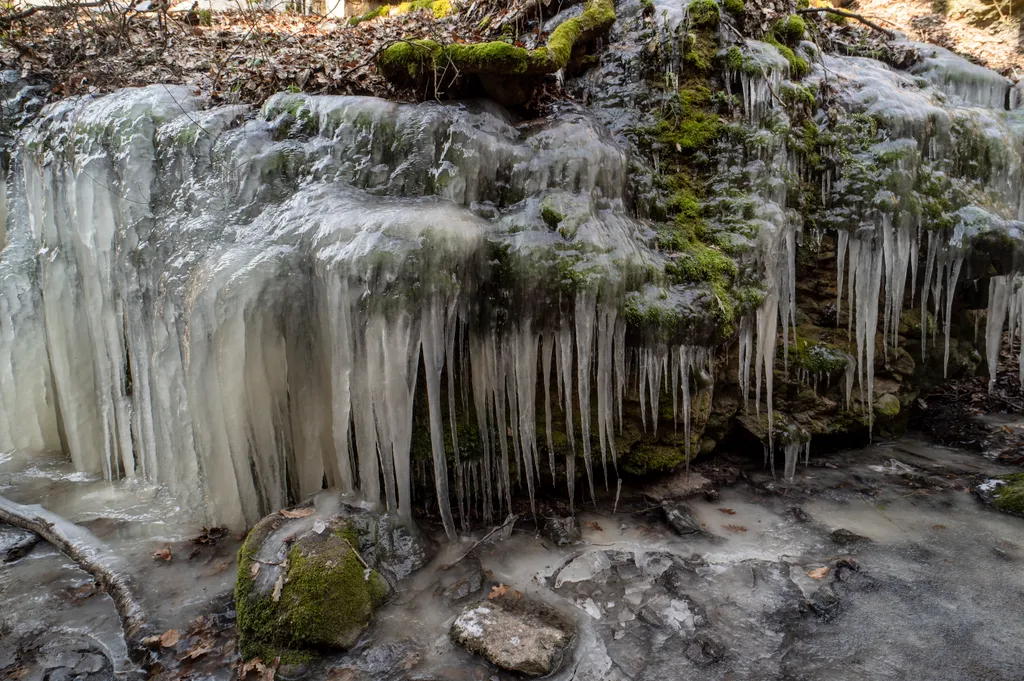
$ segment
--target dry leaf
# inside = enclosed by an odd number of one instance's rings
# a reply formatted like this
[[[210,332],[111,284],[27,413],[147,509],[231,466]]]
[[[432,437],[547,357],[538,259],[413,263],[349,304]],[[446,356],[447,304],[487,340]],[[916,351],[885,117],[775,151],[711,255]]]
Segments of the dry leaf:
[[[513,591],[514,599],[521,600],[523,596],[521,592],[517,590]]]
[[[291,510],[283,509],[279,511],[280,515],[286,518],[293,519],[309,517],[315,513],[315,508],[310,507]]]
[[[830,570],[828,567],[822,567],[817,569],[812,570],[807,573],[811,578],[818,580],[824,579],[828,574]]]
[[[157,635],[152,635],[154,636],[149,636],[142,639],[142,644],[147,647],[155,647],[160,644],[161,640],[161,636]]]
[[[596,531],[603,531],[603,528],[595,521],[588,521],[584,523],[584,526],[592,529]]]
[[[180,639],[180,632],[175,629],[170,629],[160,636],[160,643],[162,647],[173,647],[177,645]]]
[[[272,602],[278,602],[280,598],[283,587],[284,575],[284,571],[282,570],[277,579],[275,583],[272,595]]]
[[[743,526],[739,525],[732,524],[728,524],[723,527],[732,532],[746,532],[747,528]]]
[[[169,547],[166,547],[153,552],[152,556],[157,559],[161,559],[165,561],[170,561],[172,557],[171,551]]]
[[[187,651],[183,657],[183,659],[196,659],[210,652],[214,649],[214,644],[212,639],[203,639],[197,643]]]
[[[733,509],[729,508],[718,508],[719,512],[721,512],[728,515],[735,515],[736,513]]]
[[[261,564],[257,562],[253,562],[250,566],[250,575],[253,579],[257,576],[261,568]]]
[[[946,526],[941,524],[933,525],[933,529],[938,530],[945,530]]]
[[[488,596],[488,599],[491,600],[498,598],[505,595],[508,591],[509,587],[503,584],[499,584],[492,587],[491,591]]]

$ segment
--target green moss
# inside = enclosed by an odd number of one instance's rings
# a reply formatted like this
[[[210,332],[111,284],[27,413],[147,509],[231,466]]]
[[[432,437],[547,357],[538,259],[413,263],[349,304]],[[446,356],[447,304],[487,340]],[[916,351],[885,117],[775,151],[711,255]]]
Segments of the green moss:
[[[725,54],[724,61],[725,64],[728,69],[735,72],[739,72],[743,70],[745,61],[743,54],[739,47],[734,45],[734,46],[729,47]]]
[[[198,15],[199,25],[208,27],[212,25],[212,12],[207,9],[203,9],[198,11]]]
[[[793,50],[770,35],[766,41],[776,47],[789,64],[791,78],[798,79],[805,77],[809,72],[809,66],[805,59],[795,54]]]
[[[777,39],[788,45],[796,45],[804,37],[806,30],[806,24],[802,17],[792,14],[776,23],[773,29],[773,32]]]
[[[353,17],[347,22],[349,26],[354,26],[360,23],[378,18],[382,16],[395,16],[407,14],[416,11],[431,11],[437,20],[448,16],[453,13],[453,7],[450,0],[415,0],[411,2],[406,2],[395,5],[384,5],[357,17]]]
[[[720,12],[717,3],[712,0],[694,0],[687,6],[687,14],[691,28],[702,29],[711,29],[718,26],[720,19]]]
[[[783,83],[780,89],[780,95],[785,105],[790,108],[804,107],[810,111],[815,111],[817,95],[814,91],[807,87],[792,83]]]
[[[726,10],[732,14],[737,15],[742,15],[745,11],[745,4],[744,0],[725,0],[723,5]]]
[[[720,283],[724,285],[730,284],[737,274],[737,266],[735,262],[716,248],[698,242],[693,244],[692,248],[681,255],[678,259],[666,266],[666,272],[674,283],[682,284],[687,283]]]
[[[880,417],[889,419],[893,418],[899,414],[901,410],[901,404],[899,398],[894,395],[886,393],[874,401],[873,408],[876,415]]]
[[[683,154],[688,154],[704,148],[720,136],[721,130],[721,118],[716,114],[703,108],[710,102],[711,90],[702,84],[682,89],[678,94],[677,105],[657,124],[654,134],[663,148]]]
[[[385,76],[393,80],[419,79],[432,70],[444,70],[451,66],[459,73],[482,73],[512,75],[546,74],[556,72],[568,65],[573,49],[580,43],[594,38],[607,30],[615,20],[613,0],[589,0],[581,16],[563,22],[551,34],[546,45],[533,50],[517,47],[504,41],[469,44],[454,43],[443,46],[431,40],[415,40],[396,43],[383,50],[377,61],[378,67]]]
[[[995,490],[993,497],[993,505],[1000,510],[1014,514],[1024,515],[1024,473],[1005,475],[998,478],[1006,483]]]
[[[824,343],[817,343],[802,339],[790,348],[792,362],[795,367],[806,370],[813,375],[823,375],[846,370],[850,358],[847,354],[834,346]]]
[[[308,660],[313,649],[352,645],[377,608],[387,598],[388,586],[376,571],[365,569],[352,547],[358,546],[358,538],[352,528],[346,525],[320,537],[303,538],[288,551],[287,574],[276,602],[267,594],[257,592],[252,569],[258,548],[277,526],[277,518],[267,518],[254,529],[239,550],[235,595],[240,651],[244,659],[259,657],[266,660],[280,657],[283,662],[296,663]]]
[[[543,220],[550,228],[557,229],[559,225],[565,218],[564,214],[560,213],[553,205],[550,201],[546,200],[540,205],[540,213]]]

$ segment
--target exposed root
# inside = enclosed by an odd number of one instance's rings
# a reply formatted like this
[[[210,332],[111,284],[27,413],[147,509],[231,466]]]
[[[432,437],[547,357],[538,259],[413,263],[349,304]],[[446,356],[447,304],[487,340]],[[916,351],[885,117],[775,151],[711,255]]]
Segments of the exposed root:
[[[133,660],[140,661],[146,653],[142,641],[150,632],[145,610],[135,596],[135,588],[125,563],[89,531],[47,510],[39,505],[21,505],[0,495],[0,520],[14,526],[34,532],[60,550],[96,579],[111,597],[121,620],[129,653]]]

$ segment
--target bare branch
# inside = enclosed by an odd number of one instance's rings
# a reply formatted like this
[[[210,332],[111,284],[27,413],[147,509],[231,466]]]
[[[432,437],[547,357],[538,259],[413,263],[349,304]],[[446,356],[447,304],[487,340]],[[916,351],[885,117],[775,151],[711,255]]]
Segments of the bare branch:
[[[798,9],[796,13],[805,15],[827,13],[857,20],[876,31],[881,33],[891,39],[895,37],[894,32],[886,29],[862,15],[837,8],[827,7],[829,8],[808,8]]]
[[[33,6],[19,12],[7,15],[0,16],[0,25],[8,25],[11,23],[25,19],[39,12],[53,12],[84,9],[99,7],[103,6],[107,4],[106,0],[101,1],[81,3],[60,4],[56,5],[41,5]]]

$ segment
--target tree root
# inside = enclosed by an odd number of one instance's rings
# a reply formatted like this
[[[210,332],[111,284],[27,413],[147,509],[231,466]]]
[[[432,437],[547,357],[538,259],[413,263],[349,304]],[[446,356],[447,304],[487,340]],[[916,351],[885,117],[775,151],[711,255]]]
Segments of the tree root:
[[[895,37],[893,32],[868,19],[862,15],[845,10],[839,9],[831,7],[825,8],[805,8],[797,10],[797,14],[818,14],[822,13],[829,14],[833,14],[857,20],[876,31],[881,33],[891,39]]]
[[[82,569],[91,574],[110,596],[121,621],[129,654],[136,663],[144,659],[147,650],[141,641],[151,633],[144,608],[134,595],[135,585],[128,568],[120,557],[116,555],[88,530],[68,521],[38,505],[21,505],[0,495],[0,521],[35,533],[75,561]]]

